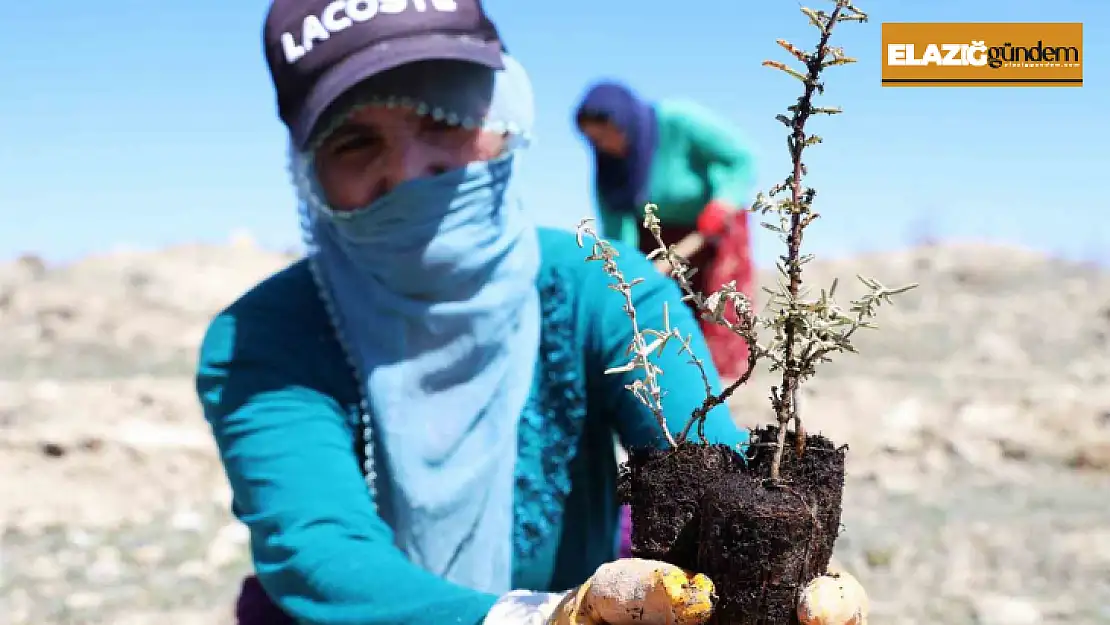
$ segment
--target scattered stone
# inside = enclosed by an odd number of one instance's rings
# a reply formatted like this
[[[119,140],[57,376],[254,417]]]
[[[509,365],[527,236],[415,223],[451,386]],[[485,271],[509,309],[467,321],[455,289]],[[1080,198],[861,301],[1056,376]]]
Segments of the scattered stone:
[[[61,444],[53,442],[44,442],[40,444],[40,450],[43,455],[50,458],[62,458],[67,454],[67,450],[65,446]]]
[[[194,510],[180,510],[172,518],[171,522],[174,529],[179,531],[196,532],[200,531],[206,526],[206,520],[201,514]]]
[[[89,610],[99,607],[103,604],[104,600],[103,596],[92,592],[75,592],[65,598],[65,605],[71,609],[78,610]]]
[[[977,622],[981,625],[1037,625],[1042,623],[1042,615],[1040,610],[1034,602],[1024,598],[1007,596],[989,595],[977,597],[973,601]]]

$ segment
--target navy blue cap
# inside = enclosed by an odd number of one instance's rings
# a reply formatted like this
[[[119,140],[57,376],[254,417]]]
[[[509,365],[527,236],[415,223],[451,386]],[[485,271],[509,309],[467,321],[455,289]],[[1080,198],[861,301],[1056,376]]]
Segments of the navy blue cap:
[[[488,18],[479,0],[273,0],[265,20],[263,39],[266,58],[276,93],[279,113],[298,148],[304,148],[321,117],[332,103],[351,88],[374,75],[408,63],[437,59],[467,61],[503,70],[502,53],[504,49],[495,26]]]

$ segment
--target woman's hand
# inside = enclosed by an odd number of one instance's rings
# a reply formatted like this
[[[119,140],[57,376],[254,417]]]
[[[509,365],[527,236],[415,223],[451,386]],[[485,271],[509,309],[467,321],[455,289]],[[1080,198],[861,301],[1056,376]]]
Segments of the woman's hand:
[[[703,209],[697,218],[696,231],[707,237],[719,237],[727,230],[729,221],[736,210],[733,206],[721,200],[711,200]]]
[[[699,625],[707,621],[712,612],[715,592],[712,580],[701,574],[693,574],[672,565],[657,561],[638,559],[621,559],[601,566],[589,580],[577,589],[567,594],[547,623],[551,625]]]
[[[689,259],[700,251],[706,243],[706,238],[698,232],[694,231],[682,238],[678,243],[673,246],[673,252],[678,256],[685,259]],[[668,260],[664,258],[659,258],[654,261],[655,268],[663,274],[669,276],[672,271],[672,267]]]
[[[692,573],[663,562],[637,559],[622,559],[601,566],[587,582],[564,597],[548,621],[548,625],[700,625],[710,618],[716,598],[713,582],[705,575]],[[855,578],[834,564],[827,575],[815,579],[803,590],[798,608],[799,620],[805,625],[867,625],[869,601],[862,587]]]

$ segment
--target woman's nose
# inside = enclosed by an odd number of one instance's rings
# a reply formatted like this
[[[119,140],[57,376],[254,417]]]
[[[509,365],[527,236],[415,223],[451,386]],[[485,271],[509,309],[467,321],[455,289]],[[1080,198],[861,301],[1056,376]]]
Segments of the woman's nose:
[[[433,176],[446,172],[449,168],[448,158],[442,152],[429,147],[419,142],[412,141],[404,145],[400,145],[391,151],[383,181],[385,187],[384,192],[388,192],[402,183],[426,177]]]

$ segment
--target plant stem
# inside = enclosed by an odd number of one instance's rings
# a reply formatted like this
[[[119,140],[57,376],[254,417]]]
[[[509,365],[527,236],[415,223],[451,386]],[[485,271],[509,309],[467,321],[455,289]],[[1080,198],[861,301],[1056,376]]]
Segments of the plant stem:
[[[796,306],[802,284],[801,267],[799,260],[804,227],[808,211],[808,199],[804,198],[802,181],[805,171],[802,157],[806,144],[805,124],[812,112],[812,101],[827,52],[827,45],[833,28],[837,22],[842,6],[839,2],[828,18],[822,33],[816,50],[807,63],[808,72],[803,94],[793,112],[790,150],[793,167],[793,174],[790,186],[791,192],[791,210],[790,229],[787,239],[787,252],[786,261],[789,280],[790,307]],[[776,395],[775,409],[778,422],[777,442],[771,466],[771,480],[778,483],[781,473],[781,465],[786,443],[787,425],[794,420],[797,435],[801,435],[800,420],[795,399],[799,382],[800,369],[795,352],[795,337],[797,333],[797,317],[792,313],[786,321],[782,380],[781,387]]]
[[[678,442],[685,442],[693,425],[698,424],[700,429],[704,424],[710,410],[724,403],[737,389],[746,384],[754,372],[758,356],[755,345],[750,345],[746,371],[737,379],[730,384],[720,393],[715,395],[710,394],[698,408],[694,410],[678,438]]]

